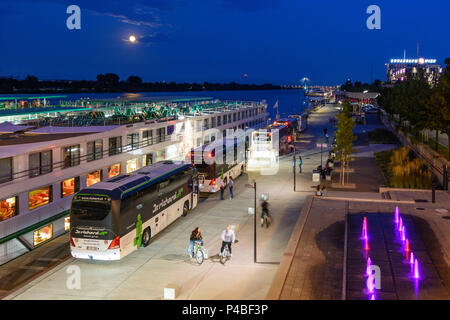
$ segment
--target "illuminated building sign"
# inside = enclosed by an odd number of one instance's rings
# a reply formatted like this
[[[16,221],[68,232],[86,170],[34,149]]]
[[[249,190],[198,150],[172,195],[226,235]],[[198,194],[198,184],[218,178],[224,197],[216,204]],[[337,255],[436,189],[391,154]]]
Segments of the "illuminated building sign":
[[[392,64],[428,64],[435,63],[438,61],[435,59],[428,59],[420,58],[418,59],[391,59],[390,62]]]

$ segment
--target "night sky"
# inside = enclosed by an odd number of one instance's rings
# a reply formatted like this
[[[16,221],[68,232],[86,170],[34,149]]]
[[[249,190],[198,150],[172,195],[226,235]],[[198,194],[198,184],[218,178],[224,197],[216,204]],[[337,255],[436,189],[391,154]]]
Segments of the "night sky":
[[[450,1],[386,0],[318,0],[314,1],[292,0],[90,0],[0,0],[0,76],[23,78],[30,73],[41,79],[83,79],[94,80],[98,73],[116,72],[122,80],[133,74],[141,76],[144,81],[215,82],[298,84],[300,79],[306,76],[316,84],[340,84],[348,78],[368,82],[377,78],[385,80],[385,63],[391,58],[402,58],[404,49],[408,58],[417,58],[417,42],[420,42],[420,56],[437,59],[440,64],[450,55]],[[81,30],[68,30],[66,26],[66,7],[76,3],[81,9]],[[381,30],[366,29],[366,7],[376,3],[381,9]],[[136,35],[139,41],[133,45],[126,40],[130,34]]]

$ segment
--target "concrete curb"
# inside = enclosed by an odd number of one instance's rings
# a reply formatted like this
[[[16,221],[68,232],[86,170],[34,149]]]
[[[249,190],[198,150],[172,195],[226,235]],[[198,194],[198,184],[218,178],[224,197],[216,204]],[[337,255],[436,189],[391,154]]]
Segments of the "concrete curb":
[[[289,271],[291,267],[295,253],[299,244],[302,233],[310,212],[314,198],[315,197],[309,196],[308,197],[302,209],[298,220],[292,232],[291,236],[284,253],[277,271],[273,280],[270,288],[266,296],[266,300],[279,300]]]
[[[353,198],[338,197],[318,196],[314,196],[314,199],[315,198],[323,200],[330,200],[334,201],[336,200],[340,201],[361,202],[368,202],[385,203],[406,204],[415,204],[415,202],[414,201],[400,200],[378,199],[373,199]]]
[[[431,189],[413,189],[399,188],[381,187],[379,189],[379,193],[381,193],[390,191],[394,191],[405,192],[403,191],[412,192],[426,192],[431,193]],[[435,190],[436,193],[447,193],[450,191],[444,190]]]

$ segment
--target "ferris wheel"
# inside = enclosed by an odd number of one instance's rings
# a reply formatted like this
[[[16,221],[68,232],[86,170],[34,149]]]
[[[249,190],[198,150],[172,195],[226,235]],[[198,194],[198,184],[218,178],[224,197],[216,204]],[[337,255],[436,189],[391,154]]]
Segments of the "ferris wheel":
[[[305,91],[307,88],[307,83],[311,82],[310,81],[310,79],[306,77],[303,77],[300,81],[304,87]]]

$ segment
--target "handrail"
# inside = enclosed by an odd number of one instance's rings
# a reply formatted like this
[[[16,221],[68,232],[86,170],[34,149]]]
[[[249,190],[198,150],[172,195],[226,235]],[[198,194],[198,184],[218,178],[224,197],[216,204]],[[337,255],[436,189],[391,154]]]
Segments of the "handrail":
[[[102,156],[101,158],[88,161],[88,157],[94,156],[99,153],[94,152],[92,153],[87,153],[81,156],[75,158],[72,160],[78,164],[65,166],[68,160],[63,160],[58,162],[54,162],[51,166],[43,166],[34,168],[30,168],[26,170],[15,172],[12,174],[0,175],[0,181],[2,181],[2,178],[12,177],[11,179],[0,182],[0,186],[4,183],[10,182],[22,178],[26,177],[33,178],[38,176],[42,176],[52,172],[56,169],[65,169],[73,167],[80,165],[82,161],[90,162],[103,159],[105,157],[109,157],[117,155],[131,151],[138,150],[153,145],[170,141],[178,142],[180,137],[175,137],[175,139],[171,138],[175,135],[171,134],[172,135],[164,135],[164,140],[160,140],[162,136],[157,136],[149,138],[152,142],[145,141],[143,140],[138,142],[136,148],[133,148],[134,144],[123,145],[119,147],[111,149],[105,149],[101,152]],[[42,174],[30,176],[30,173],[36,170],[42,169],[46,169],[51,168],[49,172]],[[109,153],[116,150],[121,150],[116,153]]]

